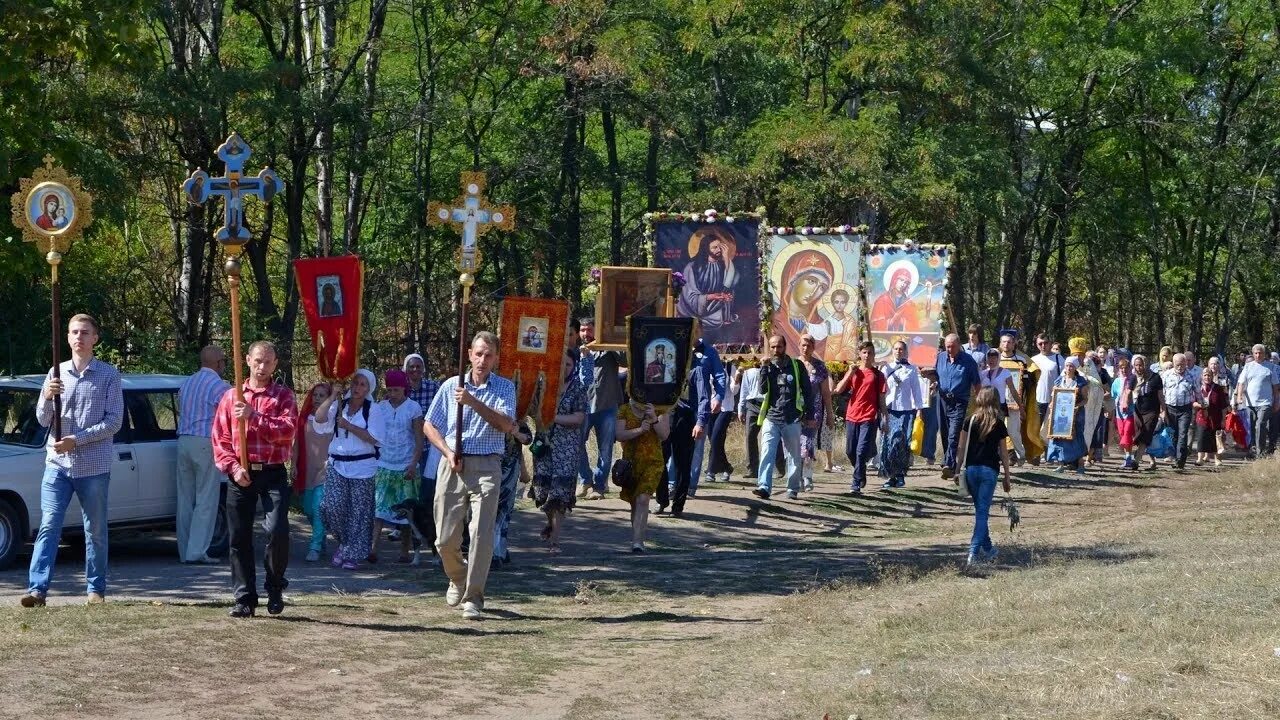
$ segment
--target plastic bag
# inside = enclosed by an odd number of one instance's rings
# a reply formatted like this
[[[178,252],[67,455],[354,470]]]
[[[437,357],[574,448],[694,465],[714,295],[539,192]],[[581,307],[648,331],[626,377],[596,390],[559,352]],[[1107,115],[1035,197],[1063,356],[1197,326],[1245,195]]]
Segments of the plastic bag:
[[[1153,437],[1150,445],[1147,450],[1152,457],[1161,458],[1166,458],[1172,456],[1174,447],[1173,432],[1172,428],[1166,425],[1158,432]]]
[[[922,413],[917,413],[913,426],[910,438],[909,448],[912,455],[921,456],[925,429],[925,423]]]

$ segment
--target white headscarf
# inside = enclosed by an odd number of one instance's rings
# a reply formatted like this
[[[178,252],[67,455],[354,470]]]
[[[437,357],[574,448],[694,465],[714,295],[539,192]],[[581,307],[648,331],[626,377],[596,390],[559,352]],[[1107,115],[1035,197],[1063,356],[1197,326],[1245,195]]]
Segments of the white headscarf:
[[[367,399],[373,402],[375,393],[377,389],[377,379],[375,374],[371,371],[362,367],[356,371],[355,375],[364,377],[368,381],[369,389]],[[349,400],[351,396],[351,390],[348,389],[344,398]]]
[[[426,365],[424,357],[417,353],[413,353],[406,356],[403,361],[401,370],[408,372],[410,360],[416,359],[423,363],[424,369]]]

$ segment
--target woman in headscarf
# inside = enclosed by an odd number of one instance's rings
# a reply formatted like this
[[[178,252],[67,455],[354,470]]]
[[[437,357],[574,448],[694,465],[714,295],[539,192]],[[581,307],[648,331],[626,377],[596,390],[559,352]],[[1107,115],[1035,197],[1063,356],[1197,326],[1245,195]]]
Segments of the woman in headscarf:
[[[1134,428],[1133,453],[1136,467],[1153,440],[1163,407],[1163,383],[1159,374],[1149,369],[1147,358],[1139,353],[1132,358],[1133,371],[1126,385],[1126,393],[1122,399],[1122,407],[1133,412]],[[1156,470],[1156,460],[1152,455],[1150,465],[1145,469]]]
[[[1201,399],[1193,403],[1196,410],[1195,420],[1197,428],[1197,457],[1195,464],[1200,467],[1206,459],[1211,459],[1216,467],[1221,467],[1220,453],[1222,449],[1219,440],[1224,424],[1224,415],[1229,409],[1226,389],[1218,383],[1216,365],[1210,364],[1202,373]]]
[[[429,408],[441,383],[427,375],[425,360],[421,354],[411,353],[404,358],[402,369],[407,375],[409,384],[408,397],[419,405],[425,413]],[[419,497],[427,506],[433,508],[433,503],[437,469],[441,456],[438,450],[427,442],[419,467],[420,480]]]
[[[574,369],[575,365],[573,356],[565,352],[562,356],[563,369],[554,422],[546,432],[548,448],[540,457],[535,457],[533,484],[535,505],[547,515],[547,525],[541,535],[548,543],[551,554],[560,553],[559,538],[564,516],[573,509],[576,501],[575,494],[577,479],[578,455],[582,451],[581,434],[577,430],[585,420],[586,392]]]
[[[1089,385],[1084,417],[1084,436],[1086,444],[1086,462],[1092,466],[1094,459],[1094,448],[1097,447],[1097,459],[1101,459],[1102,442],[1095,444],[1095,435],[1098,425],[1103,425],[1103,435],[1105,439],[1105,423],[1101,423],[1104,400],[1104,386],[1110,383],[1105,383],[1100,366],[1096,358],[1091,356],[1086,340],[1082,337],[1069,338],[1068,345],[1071,353],[1077,360],[1077,369],[1079,374]]]
[[[324,494],[324,483],[328,472],[327,461],[332,432],[318,434],[312,422],[316,409],[324,403],[334,391],[328,382],[320,382],[312,386],[298,411],[303,424],[294,447],[295,474],[293,484],[295,495],[301,499],[301,508],[311,524],[312,532],[306,562],[316,562],[324,549],[325,527],[320,515],[320,507]]]
[[[356,372],[346,393],[334,393],[318,408],[311,422],[316,433],[334,433],[329,449],[329,468],[325,484],[326,488],[321,510],[325,526],[338,539],[339,547],[332,560],[333,566],[353,570],[370,555],[375,492],[374,479],[378,469],[379,448],[386,433],[386,419],[382,410],[373,400],[377,382],[373,372],[362,368]]]
[[[410,551],[413,537],[407,526],[409,520],[397,516],[391,508],[406,500],[418,500],[420,490],[418,472],[424,441],[423,424],[424,410],[415,401],[407,397],[409,382],[406,374],[400,369],[390,369],[385,372],[385,398],[377,404],[386,420],[386,431],[382,439],[375,480],[375,518],[372,526],[370,562],[376,562],[379,537],[384,524],[396,525],[400,530],[400,563],[410,563]]]
[[[1111,396],[1116,399],[1114,417],[1119,446],[1126,453],[1122,469],[1127,470],[1137,470],[1137,462],[1132,452],[1134,443],[1135,423],[1131,400],[1126,400],[1129,387],[1131,365],[1129,351],[1117,348],[1114,352],[1114,365],[1115,375],[1110,388]]]
[[[1073,356],[1066,359],[1062,374],[1054,385],[1055,393],[1060,387],[1074,390],[1076,397],[1072,437],[1068,439],[1050,439],[1047,455],[1048,461],[1060,463],[1057,472],[1073,469],[1079,474],[1085,474],[1083,459],[1087,451],[1085,422],[1086,410],[1091,388],[1089,381],[1079,372],[1082,361],[1078,358]]]

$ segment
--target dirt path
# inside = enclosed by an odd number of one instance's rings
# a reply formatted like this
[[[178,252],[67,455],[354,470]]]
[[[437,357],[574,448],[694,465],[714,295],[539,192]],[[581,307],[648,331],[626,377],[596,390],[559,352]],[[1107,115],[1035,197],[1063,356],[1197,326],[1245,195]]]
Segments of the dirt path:
[[[917,468],[905,489],[846,496],[846,478],[819,474],[817,489],[798,500],[758,501],[743,483],[705,485],[680,519],[655,515],[649,554],[630,554],[626,506],[615,499],[581,503],[566,525],[561,556],[548,555],[537,538],[542,516],[530,507],[518,511],[512,529],[513,564],[491,575],[486,623],[466,624],[442,604],[443,579],[438,569],[380,565],[354,574],[302,562],[304,521],[297,519],[288,610],[281,620],[232,621],[223,616],[229,581],[227,569],[177,565],[171,537],[135,534],[112,538],[111,605],[96,619],[75,608],[28,611],[0,608],[0,629],[19,628],[0,643],[0,693],[12,700],[0,708],[0,716],[217,716],[218,708],[243,707],[237,716],[302,717],[406,713],[455,718],[763,717],[751,693],[716,697],[712,706],[678,682],[683,669],[715,668],[718,681],[753,687],[732,652],[736,642],[796,620],[794,594],[828,584],[920,575],[959,564],[972,524],[971,507],[933,472]],[[1212,471],[1120,473],[1112,461],[1084,478],[1027,468],[1019,472],[1014,494],[1023,523],[1012,535],[997,505],[992,514],[993,535],[1002,547],[1001,569],[1018,569],[1066,559],[1125,559],[1138,552],[1113,543],[1122,529],[1201,513],[1195,487],[1220,480]],[[59,560],[54,591],[65,603],[79,600],[82,552],[70,546]],[[24,587],[25,569],[0,574],[0,596],[13,603]],[[265,677],[290,691],[285,706],[251,690]],[[90,647],[98,665],[74,672]]]

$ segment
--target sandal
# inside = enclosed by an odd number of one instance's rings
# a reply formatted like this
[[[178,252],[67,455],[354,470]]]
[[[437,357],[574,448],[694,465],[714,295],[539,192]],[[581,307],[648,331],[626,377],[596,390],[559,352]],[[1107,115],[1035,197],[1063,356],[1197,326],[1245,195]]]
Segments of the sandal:
[[[342,556],[341,552],[336,552],[333,556],[331,561],[331,565],[336,568],[342,567],[344,563],[344,559]]]
[[[540,538],[545,541],[549,539],[553,528],[549,523],[540,533]]]
[[[341,564],[341,569],[351,571],[358,569],[358,564],[353,561],[347,561]]]

